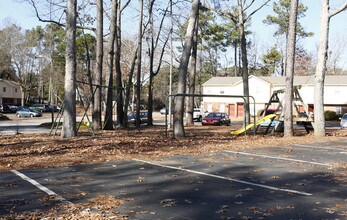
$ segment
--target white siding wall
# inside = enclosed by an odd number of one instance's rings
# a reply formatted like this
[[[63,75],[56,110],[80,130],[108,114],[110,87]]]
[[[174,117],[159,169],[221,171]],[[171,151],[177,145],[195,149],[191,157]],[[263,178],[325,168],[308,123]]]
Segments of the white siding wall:
[[[21,98],[21,94],[20,87],[12,84],[5,81],[0,81],[0,96],[4,98]],[[4,88],[6,88],[6,90],[4,93]]]
[[[256,112],[260,109],[264,108],[264,104],[268,102],[274,90],[284,89],[285,87],[281,85],[271,85],[267,82],[257,77],[251,76],[249,80],[250,95],[254,97],[256,102]],[[347,100],[346,96],[347,92],[347,86],[326,85],[324,89],[324,101],[325,105],[347,105]],[[243,85],[241,81],[239,84],[227,86],[223,85],[203,86],[203,94],[224,95],[228,95],[243,96]],[[224,108],[227,112],[228,104],[243,103],[243,98],[219,98],[203,97],[203,101],[206,109],[205,110],[211,111],[213,106],[213,110],[218,110],[222,111],[221,106],[225,105]],[[302,87],[299,91],[302,98],[305,104],[314,104],[314,85],[307,85]],[[250,109],[252,114],[254,108],[252,104],[252,98],[251,103]],[[280,98],[283,102],[283,95],[280,95]]]

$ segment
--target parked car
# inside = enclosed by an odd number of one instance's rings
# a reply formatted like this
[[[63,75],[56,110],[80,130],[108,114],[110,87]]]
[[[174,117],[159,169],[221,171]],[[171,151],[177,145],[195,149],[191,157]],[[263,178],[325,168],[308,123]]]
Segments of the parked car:
[[[50,110],[49,110],[51,113],[52,109],[52,107],[54,112],[58,112],[62,109],[58,106],[52,105],[49,105]]]
[[[11,111],[10,107],[6,104],[0,104],[0,112],[3,113],[10,113]]]
[[[219,112],[210,112],[206,117],[202,119],[202,125],[230,125],[230,120],[229,116],[225,113]]]
[[[347,128],[347,113],[345,113],[342,117],[341,119],[340,117],[340,125],[341,129],[343,129]]]
[[[128,123],[132,124],[136,124],[136,112],[132,112],[128,114]],[[148,113],[146,112],[140,112],[140,120],[141,124],[149,122],[148,121]]]
[[[169,108],[165,107],[161,109],[160,112],[163,116],[163,114],[168,114],[168,109]]]
[[[22,108],[22,109],[17,111],[16,114],[17,117],[41,117],[42,115],[42,113],[37,111],[32,108]]]
[[[199,108],[194,108],[193,115],[193,120],[195,120],[201,122],[203,117],[203,110]]]
[[[16,105],[8,104],[7,105],[9,106],[11,114],[12,113],[16,113],[18,111],[18,107]]]
[[[38,111],[43,112],[47,112],[51,111],[51,109],[49,105],[41,104],[35,104],[30,107]]]

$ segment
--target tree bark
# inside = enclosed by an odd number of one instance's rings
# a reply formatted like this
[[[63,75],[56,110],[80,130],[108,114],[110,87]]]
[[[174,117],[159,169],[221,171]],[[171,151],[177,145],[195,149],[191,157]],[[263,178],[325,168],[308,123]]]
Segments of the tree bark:
[[[326,70],[326,66],[328,55],[328,49],[329,27],[330,18],[329,15],[329,0],[322,0],[321,6],[320,31],[319,45],[317,62],[315,75],[314,100],[314,135],[317,137],[321,137],[325,136],[326,132],[325,128],[324,105],[324,83]]]
[[[245,110],[246,124],[245,126],[250,123],[250,113],[249,92],[249,85],[248,76],[249,78],[248,69],[247,48],[247,43],[245,33],[245,25],[244,12],[242,0],[238,0],[238,8],[239,18],[238,16],[239,27],[241,39],[241,49],[242,69],[243,89],[243,94],[245,97],[245,101],[244,106]]]
[[[141,95],[141,73],[142,53],[142,35],[143,15],[143,0],[140,0],[140,15],[139,22],[138,37],[137,64],[136,86],[136,128],[139,129],[140,129],[141,122],[140,119],[140,115]]]
[[[122,79],[121,62],[121,15],[120,4],[120,0],[116,0],[118,1],[117,14],[117,21],[115,42],[115,57],[116,75],[117,95],[117,121],[119,124],[119,126],[123,127],[126,123],[126,117],[124,117],[123,102],[124,102],[123,97],[123,83]]]
[[[193,40],[192,51],[191,70],[190,69],[189,73],[188,93],[191,94],[195,94],[195,86],[197,67],[197,48],[198,28],[198,24],[199,22],[197,18],[196,22],[194,35]],[[187,116],[187,125],[193,125],[194,123],[194,96],[190,97],[188,97],[187,106],[188,113]],[[197,17],[199,17],[199,10],[198,13]]]
[[[94,81],[97,86],[95,91],[94,100],[94,107],[92,116],[93,120],[93,125],[95,130],[101,130],[102,128],[101,109],[102,86],[101,88],[102,81],[103,63],[103,0],[97,0],[97,20],[96,41],[96,56],[95,75],[95,79]]]
[[[181,58],[179,67],[178,80],[178,86],[177,93],[181,94],[185,94],[186,90],[186,78],[188,65],[191,51],[192,47],[194,32],[196,22],[199,8],[200,0],[193,0],[192,7],[189,20],[185,38],[185,41]],[[175,109],[173,120],[174,132],[174,136],[181,138],[185,136],[184,126],[183,122],[184,116],[184,97],[181,96],[176,98],[174,109]]]
[[[325,136],[326,132],[325,128],[324,107],[324,83],[326,71],[326,66],[328,55],[329,28],[330,19],[334,16],[343,11],[347,9],[347,1],[339,8],[332,12],[329,12],[329,0],[322,0],[321,7],[320,30],[320,34],[318,54],[318,58],[316,67],[315,78],[315,86],[314,91],[315,95],[314,100],[314,136],[319,137]]]
[[[298,0],[291,0],[290,16],[288,34],[287,44],[287,48],[286,69],[285,67],[286,74],[285,79],[286,87],[284,109],[284,136],[289,137],[293,136],[293,85],[294,69],[295,59],[296,37],[297,16],[298,8]]]
[[[114,54],[115,54],[114,50],[116,34],[117,11],[118,6],[117,4],[117,0],[112,0],[111,22],[110,23],[110,33],[108,41],[108,52],[107,65],[106,86],[107,86],[106,91],[106,105],[105,120],[104,129],[107,130],[113,130],[113,76],[114,58]]]
[[[66,40],[67,44],[65,58],[66,56],[65,75],[65,84],[64,88],[65,96],[64,105],[63,124],[61,137],[65,138],[77,136],[76,123],[76,48],[75,50],[76,42],[75,43],[76,35],[76,28],[77,6],[77,0],[68,0],[67,5],[66,28]]]

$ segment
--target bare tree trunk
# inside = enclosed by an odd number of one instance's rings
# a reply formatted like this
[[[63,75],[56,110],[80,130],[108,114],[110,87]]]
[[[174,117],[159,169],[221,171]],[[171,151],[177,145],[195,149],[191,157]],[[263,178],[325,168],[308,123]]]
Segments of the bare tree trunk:
[[[298,0],[291,0],[290,14],[289,23],[288,37],[287,42],[287,48],[286,69],[285,67],[286,73],[285,80],[286,86],[284,110],[284,136],[289,137],[293,136],[293,106],[292,101],[293,103],[293,85],[294,69],[295,59],[296,37],[297,16],[298,8]]]
[[[65,85],[64,89],[65,93],[64,107],[63,122],[62,132],[61,136],[64,138],[77,136],[76,125],[76,52],[75,48],[76,42],[75,43],[76,34],[77,0],[68,0],[67,5],[66,30],[66,42],[67,42],[65,55],[66,59]]]
[[[124,115],[123,106],[124,102],[123,97],[123,83],[122,79],[121,62],[121,58],[120,60],[121,54],[121,15],[120,4],[120,0],[116,0],[118,1],[117,14],[116,39],[115,37],[116,44],[115,42],[115,56],[116,74],[117,94],[117,118],[119,125],[119,126],[123,127],[126,122]]]
[[[96,45],[96,56],[95,77],[95,84],[97,85],[94,98],[94,107],[92,116],[93,118],[93,125],[95,130],[99,130],[102,129],[101,108],[102,87],[101,86],[102,82],[103,62],[103,0],[97,0],[97,16]]]
[[[128,114],[128,109],[130,101],[131,88],[133,85],[133,78],[135,66],[137,58],[137,48],[136,50],[131,64],[131,68],[130,70],[128,82],[126,88],[125,94],[125,98],[124,115],[127,116]],[[126,124],[127,126],[127,123]]]
[[[149,55],[149,75],[148,94],[148,121],[147,125],[153,125],[153,82],[155,74],[154,71],[154,54],[155,50],[154,39],[154,29],[153,10],[154,0],[150,0],[148,8],[148,13],[150,29],[150,35],[149,39],[150,39],[149,47],[148,51]]]
[[[168,35],[161,49],[160,57],[158,61],[157,62],[157,67],[158,68],[154,69],[154,58],[155,52],[158,46],[158,43],[160,39],[162,29],[164,22],[168,9],[168,7],[163,14],[157,34],[155,38],[154,27],[153,12],[153,8],[155,0],[151,0],[149,4],[149,14],[150,34],[150,42],[148,46],[149,62],[149,75],[148,96],[148,121],[147,125],[153,125],[153,84],[154,78],[158,73],[160,69],[162,62],[163,55],[165,51],[165,48],[169,38],[169,36]]]
[[[117,0],[112,0],[111,22],[110,23],[110,33],[108,41],[108,52],[107,65],[106,86],[107,86],[106,91],[106,96],[107,94],[106,101],[106,105],[105,122],[104,129],[107,130],[113,130],[113,76],[114,58],[114,54],[115,54],[114,50],[116,34],[117,11],[118,6],[117,4]]]
[[[329,12],[329,0],[322,0],[321,7],[320,30],[320,34],[318,54],[318,58],[316,67],[315,78],[315,82],[314,95],[315,93],[314,102],[314,136],[319,137],[325,136],[326,131],[325,129],[324,106],[324,83],[326,70],[326,66],[328,55],[329,28],[330,18],[347,9],[347,1],[339,8],[333,12]]]
[[[179,67],[178,82],[178,86],[177,93],[185,94],[186,90],[186,78],[188,65],[191,51],[193,42],[194,32],[196,22],[199,8],[200,0],[193,0],[192,5],[190,16],[186,33],[184,46],[181,58]],[[175,111],[173,120],[174,124],[174,137],[184,137],[185,135],[183,120],[184,116],[184,97],[176,97],[175,107]]]
[[[140,0],[140,14],[139,23],[138,38],[137,63],[136,88],[136,128],[139,129],[140,127],[141,122],[140,119],[140,114],[141,94],[141,71],[142,51],[142,35],[143,15],[143,0]]]
[[[326,131],[325,130],[324,105],[324,83],[326,70],[326,66],[328,55],[327,53],[328,51],[329,23],[330,18],[329,17],[329,0],[322,0],[320,24],[320,33],[318,54],[318,58],[316,68],[315,76],[314,99],[314,135],[318,137],[325,136]]]
[[[191,94],[195,94],[195,83],[196,79],[197,61],[197,48],[198,28],[198,23],[199,23],[198,19],[196,20],[195,33],[193,39],[192,51],[191,70],[189,71],[190,75],[189,73],[188,93]],[[189,125],[193,125],[194,123],[194,97],[188,97],[187,106],[187,113],[188,111],[187,118],[187,124]],[[197,16],[198,18],[199,16],[199,11]]]
[[[245,110],[246,124],[250,124],[250,114],[249,93],[249,87],[248,76],[249,78],[248,69],[247,48],[247,43],[245,33],[245,25],[244,12],[242,0],[238,0],[238,8],[239,18],[238,16],[239,27],[241,39],[241,49],[242,69],[243,89],[243,94],[245,97],[245,101],[244,106]]]

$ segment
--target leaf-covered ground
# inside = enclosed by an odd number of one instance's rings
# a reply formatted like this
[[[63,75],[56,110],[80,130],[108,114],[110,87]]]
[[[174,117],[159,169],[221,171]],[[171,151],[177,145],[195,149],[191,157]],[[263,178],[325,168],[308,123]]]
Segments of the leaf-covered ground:
[[[295,144],[306,144],[318,141],[328,141],[347,136],[347,130],[328,130],[327,136],[316,140],[312,133],[308,134],[303,130],[296,130],[293,138],[283,138],[281,133],[270,135],[250,135],[231,136],[229,133],[231,127],[188,127],[186,130],[186,138],[176,139],[165,136],[165,128],[160,126],[148,127],[144,126],[140,131],[133,129],[125,130],[105,131],[99,132],[93,136],[88,133],[80,133],[78,137],[67,139],[63,139],[59,137],[50,137],[46,135],[27,135],[5,136],[0,136],[0,172],[16,169],[31,169],[49,167],[69,166],[84,163],[98,163],[108,161],[113,161],[126,160],[134,158],[152,159],[167,156],[185,154],[197,155],[207,153],[211,153],[226,150],[235,150],[265,146],[275,146]],[[124,217],[116,213],[113,208],[117,206],[122,202],[111,196],[101,198],[96,198],[88,204],[66,205],[51,210],[47,213],[22,213],[9,217],[17,219],[25,219],[28,217],[34,219],[40,219],[44,217],[48,219],[56,219],[57,215],[61,219],[123,219]],[[89,207],[98,207],[93,209]]]

